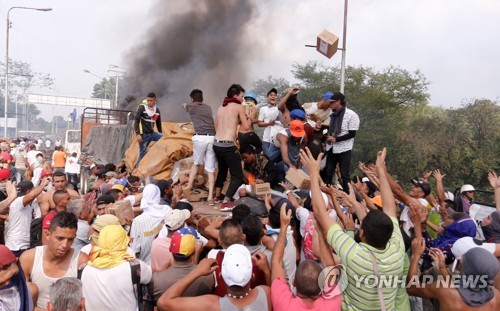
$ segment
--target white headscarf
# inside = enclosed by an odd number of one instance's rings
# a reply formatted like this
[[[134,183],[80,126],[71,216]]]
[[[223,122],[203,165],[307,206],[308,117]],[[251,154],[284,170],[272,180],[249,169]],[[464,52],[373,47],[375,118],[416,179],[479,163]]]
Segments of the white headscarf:
[[[140,207],[143,212],[153,217],[158,218],[164,219],[165,215],[172,209],[167,205],[159,205],[161,197],[160,194],[160,190],[155,184],[149,184],[145,186],[143,192],[143,196],[141,200]]]

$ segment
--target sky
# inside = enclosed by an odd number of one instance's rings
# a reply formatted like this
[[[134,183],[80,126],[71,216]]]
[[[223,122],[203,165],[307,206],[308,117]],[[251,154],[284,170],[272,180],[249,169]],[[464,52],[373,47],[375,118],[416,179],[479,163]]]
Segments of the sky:
[[[420,70],[429,81],[430,104],[434,106],[458,107],[468,100],[478,98],[500,100],[500,39],[500,1],[496,0],[349,0],[346,59],[347,65],[362,65],[382,69],[392,65],[412,71]],[[56,83],[49,89],[32,90],[38,93],[86,98],[91,96],[93,85],[101,80],[83,70],[88,70],[101,77],[109,77],[108,67],[111,63],[127,69],[126,56],[132,48],[143,42],[148,30],[156,21],[177,12],[158,12],[158,1],[178,2],[182,0],[1,0],[0,5],[0,18],[4,21],[11,6],[22,6],[54,9],[49,12],[15,9],[10,14],[11,23],[9,57],[31,63],[33,71],[51,74]],[[252,80],[270,75],[292,79],[290,71],[293,63],[317,60],[329,65],[340,65],[341,51],[329,59],[310,48],[305,48],[304,44],[315,44],[317,35],[325,28],[341,37],[342,32],[344,0],[254,0],[258,14],[250,16],[249,29],[245,39],[264,49],[245,69]],[[0,57],[5,58],[5,22],[0,22]],[[48,107],[39,107],[43,112],[42,117],[50,119],[54,110]],[[66,117],[72,108],[60,108],[55,113]],[[176,47],[174,41],[171,46],[165,46],[165,53]]]

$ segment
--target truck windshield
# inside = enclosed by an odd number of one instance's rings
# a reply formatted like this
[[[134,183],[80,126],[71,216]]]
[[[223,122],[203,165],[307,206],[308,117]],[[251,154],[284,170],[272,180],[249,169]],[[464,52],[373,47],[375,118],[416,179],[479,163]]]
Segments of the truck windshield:
[[[81,137],[80,131],[68,131],[67,134],[67,142],[70,143],[79,143],[80,141],[80,135]]]

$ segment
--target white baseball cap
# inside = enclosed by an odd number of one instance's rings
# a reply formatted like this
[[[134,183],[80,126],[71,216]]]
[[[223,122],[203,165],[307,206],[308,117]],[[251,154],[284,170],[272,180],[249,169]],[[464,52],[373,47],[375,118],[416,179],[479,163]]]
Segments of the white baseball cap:
[[[242,287],[247,285],[250,281],[252,274],[252,260],[251,255],[248,249],[244,246],[240,244],[233,244],[225,250],[224,257],[222,263],[221,273],[223,278],[225,282],[228,286],[232,286],[236,285]]]
[[[173,209],[165,215],[165,226],[171,231],[175,231],[181,227],[187,219],[191,216],[191,211],[184,209],[185,210]]]
[[[482,243],[484,242],[478,240],[471,237],[465,237],[458,239],[453,245],[451,249],[451,250],[456,259],[460,260],[464,254],[468,251],[473,248],[478,247],[482,248],[492,253],[492,255],[495,251],[496,244],[494,243]]]

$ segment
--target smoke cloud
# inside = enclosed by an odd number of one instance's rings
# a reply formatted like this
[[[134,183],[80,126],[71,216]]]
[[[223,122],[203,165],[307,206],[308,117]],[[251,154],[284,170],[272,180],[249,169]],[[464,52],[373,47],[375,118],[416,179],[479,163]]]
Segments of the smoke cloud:
[[[228,87],[233,83],[238,83],[249,89],[246,67],[252,59],[251,51],[259,51],[256,47],[258,40],[252,42],[251,35],[250,21],[256,14],[256,9],[251,0],[169,1],[159,0],[151,14],[156,20],[153,25],[143,36],[143,40],[130,50],[126,57],[128,71],[125,81],[123,94],[128,94],[120,107],[133,110],[149,92],[155,92],[158,99],[158,105],[162,113],[162,119],[166,121],[188,121],[189,117],[180,107],[181,103],[190,101],[189,94],[192,89],[198,88],[203,90],[206,103],[212,106],[213,112],[221,104]]]

